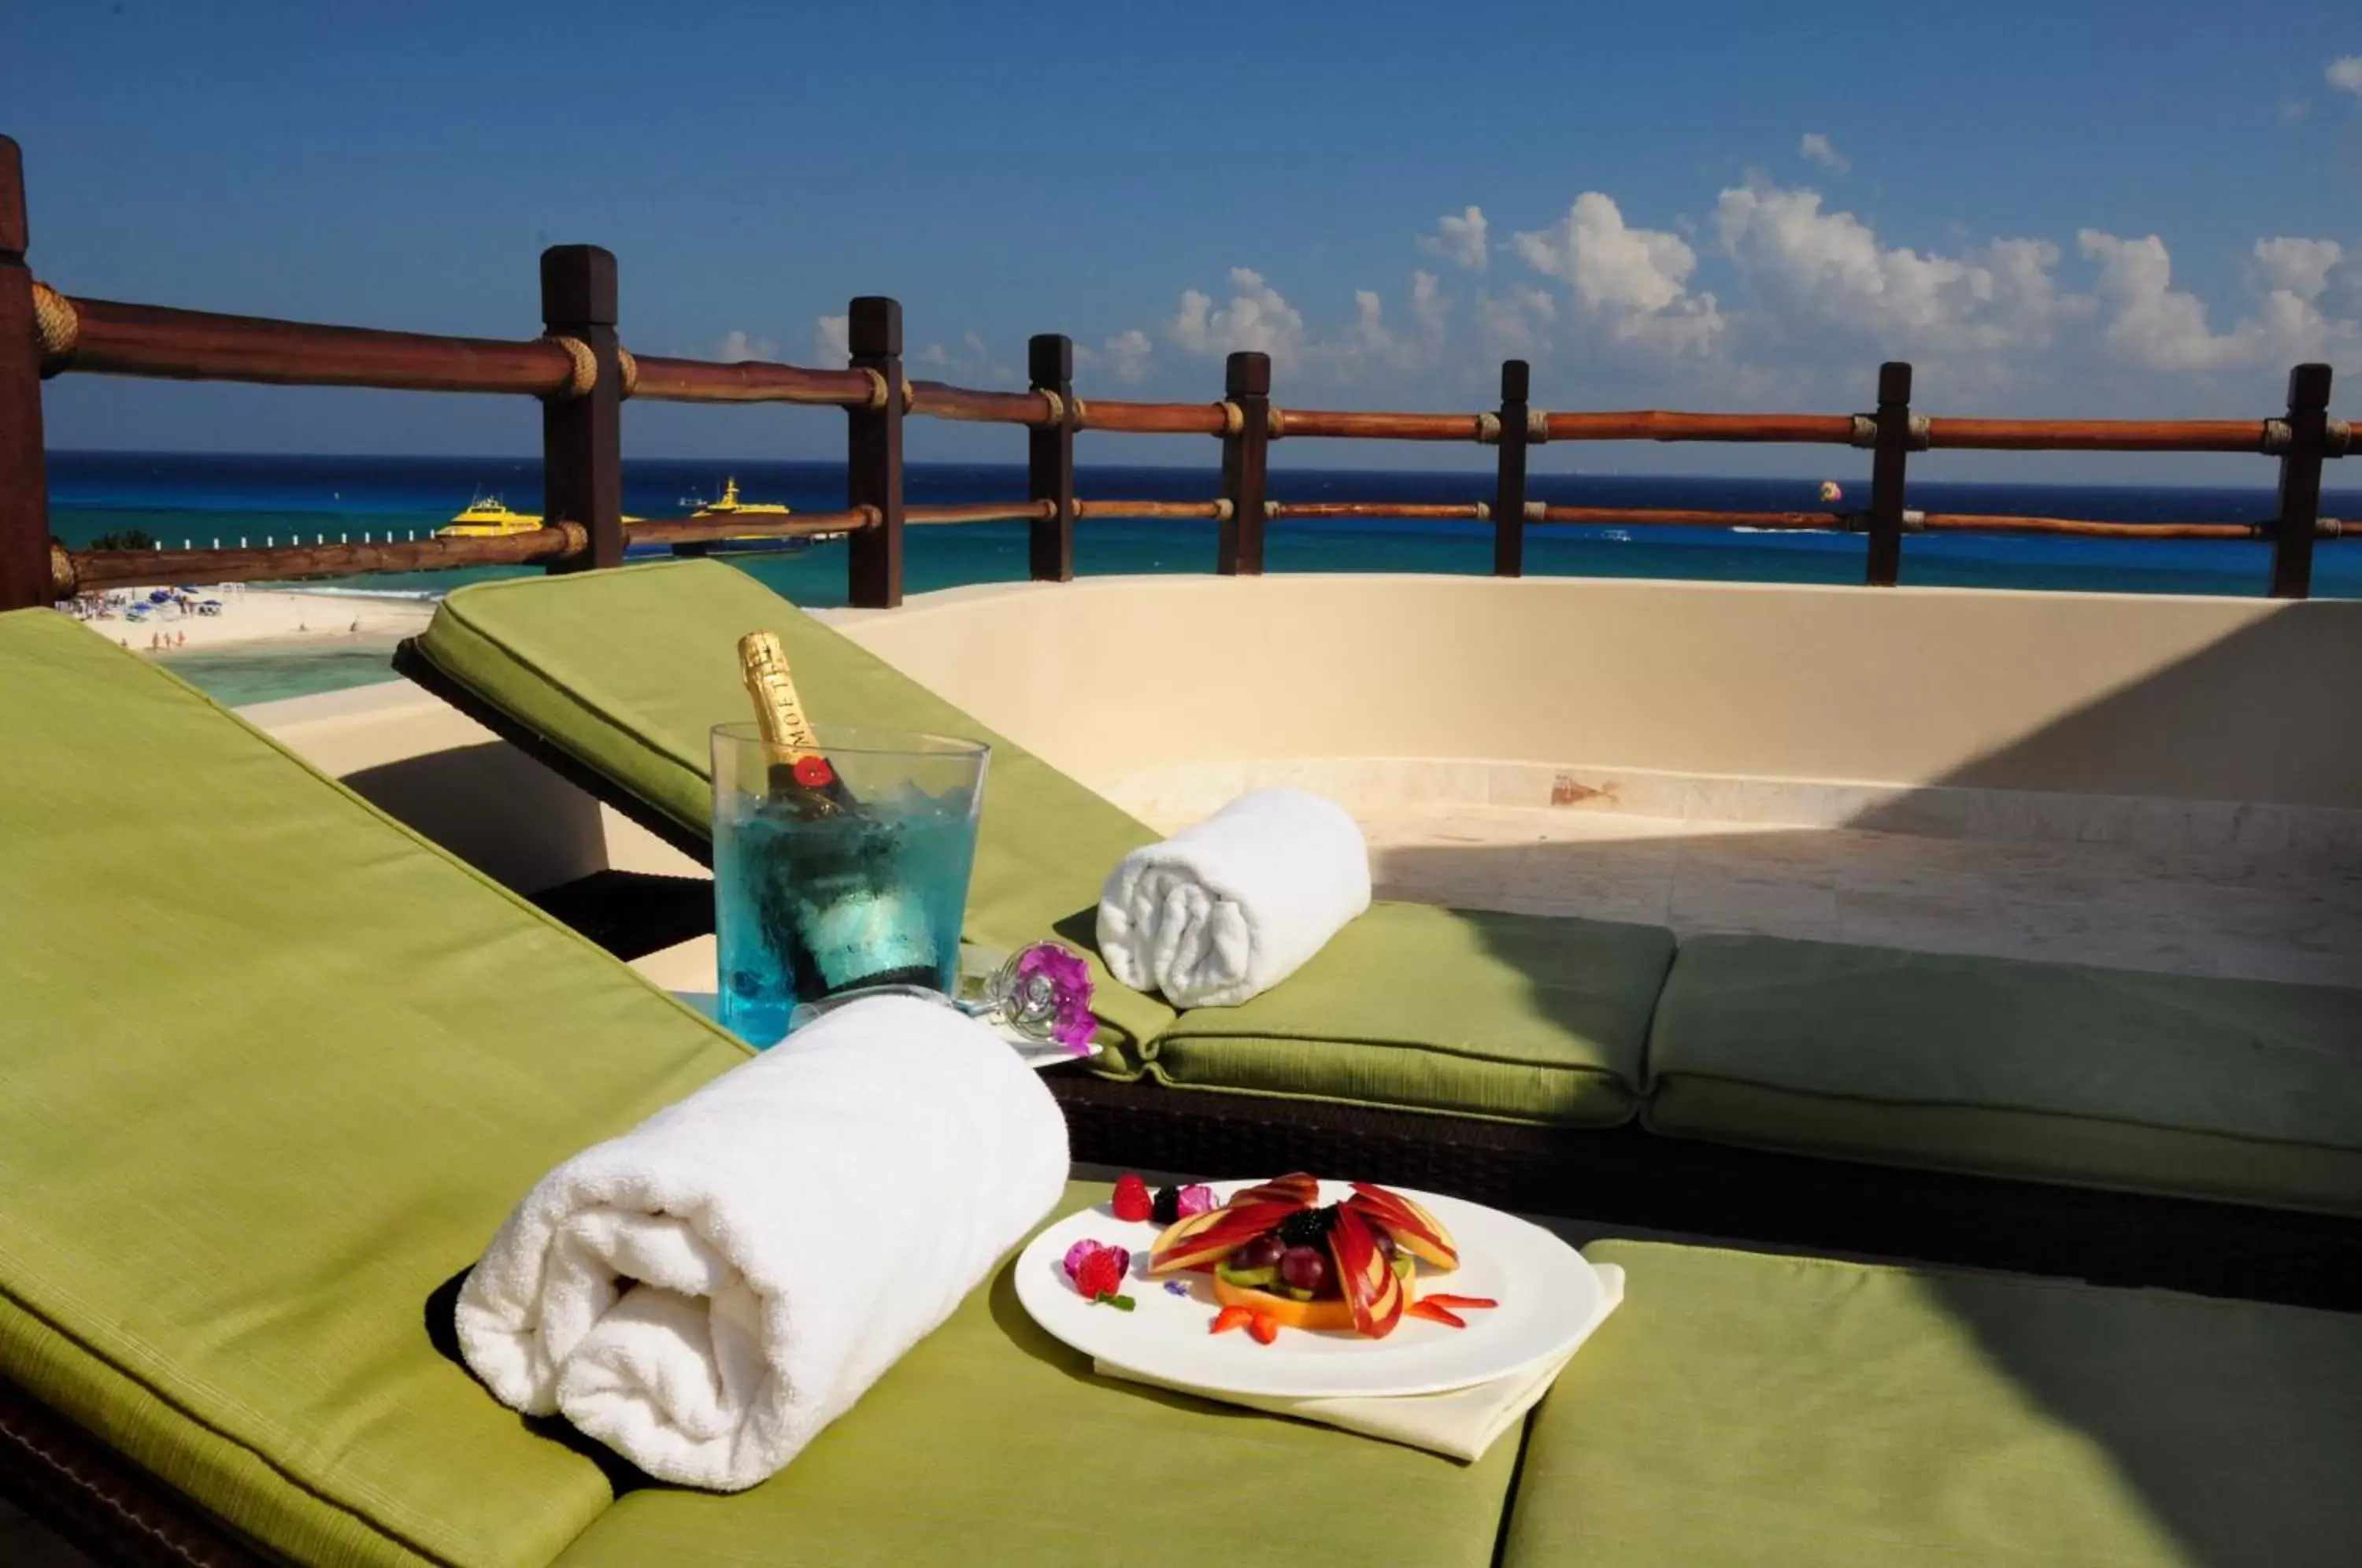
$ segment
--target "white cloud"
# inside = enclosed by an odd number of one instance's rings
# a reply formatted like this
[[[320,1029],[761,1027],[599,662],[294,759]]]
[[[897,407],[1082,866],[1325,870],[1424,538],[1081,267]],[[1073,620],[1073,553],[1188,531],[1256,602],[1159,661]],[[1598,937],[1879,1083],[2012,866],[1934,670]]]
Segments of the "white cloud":
[[[1481,208],[1471,204],[1460,216],[1446,215],[1438,219],[1438,232],[1418,237],[1418,246],[1425,253],[1442,256],[1467,271],[1481,272],[1486,271],[1489,259],[1488,223]]]
[[[1615,201],[1601,193],[1587,192],[1579,196],[1563,220],[1545,230],[1518,232],[1511,247],[1530,268],[1570,283],[1582,314],[1603,325],[1615,341],[1638,343],[1671,355],[1709,351],[1723,323],[1713,293],[1691,293],[1686,285],[1697,263],[1694,250],[1676,233],[1628,226]]]
[[[1184,292],[1178,310],[1167,324],[1168,336],[1184,351],[1202,357],[1220,357],[1235,351],[1260,351],[1270,355],[1275,373],[1283,373],[1303,363],[1307,339],[1303,315],[1253,269],[1240,267],[1231,270],[1231,299],[1218,307],[1209,295],[1194,289]]]
[[[1473,305],[1479,352],[1487,359],[1519,359],[1532,360],[1547,358],[1553,346],[1548,329],[1558,318],[1556,300],[1546,289],[1514,284],[1503,293],[1479,292]]]
[[[2325,78],[2331,85],[2345,92],[2362,97],[2362,54],[2341,57],[2332,61],[2325,69]]]
[[[823,315],[815,318],[813,342],[816,362],[823,368],[839,368],[849,359],[849,315]]]
[[[2078,232],[2081,254],[2101,263],[2096,290],[2108,313],[2103,341],[2112,355],[2139,369],[2169,371],[2205,371],[2325,357],[2362,346],[2362,324],[2326,316],[2318,303],[2345,252],[2335,241],[2281,237],[2255,242],[2252,272],[2263,291],[2257,312],[2219,335],[2211,329],[2205,303],[2191,293],[2172,288],[2170,254],[2158,236],[2126,239],[2088,228]]]
[[[1844,173],[1850,169],[1850,160],[1834,147],[1829,138],[1825,133],[1808,132],[1800,138],[1799,155],[1806,160],[1838,173]]]
[[[1103,366],[1113,380],[1127,384],[1136,384],[1146,377],[1153,350],[1153,342],[1145,332],[1133,328],[1108,337],[1097,351],[1078,345],[1076,357],[1083,365]]]
[[[1740,268],[1756,296],[1773,310],[1775,326],[1867,336],[1894,349],[1989,349],[2048,344],[2059,321],[2085,308],[2081,302],[2059,293],[2051,272],[2060,258],[2057,246],[2042,239],[1995,239],[1981,251],[1950,258],[1880,243],[1872,228],[1848,212],[1825,212],[1819,192],[1757,184],[1722,191],[1714,219],[1723,248]]]
[[[2261,287],[2268,291],[2284,291],[2305,302],[2316,301],[2326,289],[2329,275],[2345,259],[2344,248],[2335,240],[2281,237],[2256,241],[2253,250],[2256,276]]]
[[[762,360],[776,360],[778,356],[778,346],[773,339],[752,337],[743,329],[734,328],[724,335],[715,351],[715,358],[726,361]]]

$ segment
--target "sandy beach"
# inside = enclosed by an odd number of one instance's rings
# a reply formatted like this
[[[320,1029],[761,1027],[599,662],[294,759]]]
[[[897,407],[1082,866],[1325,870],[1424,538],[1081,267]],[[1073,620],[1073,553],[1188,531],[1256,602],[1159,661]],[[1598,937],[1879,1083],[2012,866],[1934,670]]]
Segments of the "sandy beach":
[[[180,613],[169,605],[159,606],[138,623],[128,622],[119,612],[112,618],[84,620],[84,625],[140,653],[183,653],[201,650],[253,650],[260,645],[311,648],[344,643],[387,645],[423,630],[433,613],[433,602],[406,596],[240,589],[233,585],[202,591],[198,597],[219,600],[222,607],[217,614]],[[129,590],[135,601],[146,601],[149,589]]]

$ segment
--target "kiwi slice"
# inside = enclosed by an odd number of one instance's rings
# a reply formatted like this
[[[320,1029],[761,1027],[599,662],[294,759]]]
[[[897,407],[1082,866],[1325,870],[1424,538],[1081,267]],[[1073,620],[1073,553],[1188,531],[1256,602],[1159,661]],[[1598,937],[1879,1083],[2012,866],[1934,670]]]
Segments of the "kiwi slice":
[[[1253,1268],[1234,1266],[1226,1262],[1216,1264],[1216,1274],[1225,1282],[1241,1287],[1256,1288],[1267,1287],[1278,1279],[1279,1270],[1276,1264]]]

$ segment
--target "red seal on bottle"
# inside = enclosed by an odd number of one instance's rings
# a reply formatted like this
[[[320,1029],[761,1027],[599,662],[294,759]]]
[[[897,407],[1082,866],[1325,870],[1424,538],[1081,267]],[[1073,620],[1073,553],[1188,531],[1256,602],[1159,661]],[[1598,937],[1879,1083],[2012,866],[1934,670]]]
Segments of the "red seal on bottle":
[[[834,782],[836,777],[831,765],[823,756],[807,756],[798,759],[793,765],[793,776],[799,783],[811,789],[822,789]]]

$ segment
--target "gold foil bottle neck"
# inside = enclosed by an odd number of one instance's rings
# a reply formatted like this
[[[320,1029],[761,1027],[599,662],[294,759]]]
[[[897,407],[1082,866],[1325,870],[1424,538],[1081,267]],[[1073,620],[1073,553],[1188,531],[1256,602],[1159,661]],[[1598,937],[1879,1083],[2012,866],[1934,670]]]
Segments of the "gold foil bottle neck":
[[[820,745],[793,684],[784,649],[775,633],[758,630],[741,638],[738,648],[742,677],[755,704],[756,722],[766,744],[786,755],[790,760],[820,753]]]

